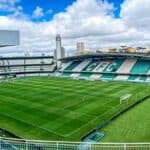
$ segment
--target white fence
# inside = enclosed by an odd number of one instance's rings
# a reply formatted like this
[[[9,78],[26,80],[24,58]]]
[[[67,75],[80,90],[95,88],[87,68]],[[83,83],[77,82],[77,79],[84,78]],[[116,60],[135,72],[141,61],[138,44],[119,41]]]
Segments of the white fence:
[[[3,138],[0,138],[0,150],[150,150],[150,143],[94,143],[76,142],[67,142],[49,141],[45,141],[27,140],[23,140]]]

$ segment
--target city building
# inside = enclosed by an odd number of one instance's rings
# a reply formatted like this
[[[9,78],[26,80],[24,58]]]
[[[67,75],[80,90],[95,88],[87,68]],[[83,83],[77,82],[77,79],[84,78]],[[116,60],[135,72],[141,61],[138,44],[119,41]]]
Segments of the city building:
[[[136,53],[136,48],[130,47],[129,46],[126,50],[127,53]]]
[[[65,56],[65,49],[62,47],[61,38],[60,34],[57,34],[56,37],[56,50],[54,52],[54,56],[56,61],[57,59],[57,68],[60,68],[61,67],[61,63],[60,59],[64,58]]]
[[[85,49],[85,44],[82,42],[78,42],[76,45],[77,54],[82,54]]]

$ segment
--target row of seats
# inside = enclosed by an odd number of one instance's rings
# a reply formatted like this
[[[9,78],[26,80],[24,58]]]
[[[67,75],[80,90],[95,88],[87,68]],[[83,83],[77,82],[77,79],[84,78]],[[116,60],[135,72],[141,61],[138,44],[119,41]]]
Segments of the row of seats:
[[[4,67],[0,67],[0,74],[8,73],[12,73],[25,72],[38,72],[47,71],[52,72],[56,69],[56,65],[54,64],[55,65],[40,66],[21,66],[13,67],[15,66],[7,67],[2,66]]]
[[[56,69],[56,64],[54,62],[53,57],[46,57],[42,56],[44,57],[18,57],[6,58],[2,57],[0,60],[0,76],[4,76],[8,74],[12,74],[29,73],[38,73],[40,72],[44,74],[44,73],[49,72],[54,72]]]
[[[43,64],[52,64],[52,59],[47,59],[41,58],[43,59],[38,58],[40,59],[12,59],[0,60],[0,66],[9,66],[24,65],[31,65],[40,64],[38,65]]]
[[[76,61],[72,61],[65,66],[65,68],[61,70],[64,73],[61,73],[61,76],[80,78],[102,79],[119,80],[139,81],[149,81],[150,79],[150,77],[147,75],[150,75],[150,60],[146,60],[138,59],[139,60],[132,58],[134,59],[126,59],[108,60],[90,60]],[[87,62],[89,63],[84,63]],[[83,63],[83,68],[82,66]]]

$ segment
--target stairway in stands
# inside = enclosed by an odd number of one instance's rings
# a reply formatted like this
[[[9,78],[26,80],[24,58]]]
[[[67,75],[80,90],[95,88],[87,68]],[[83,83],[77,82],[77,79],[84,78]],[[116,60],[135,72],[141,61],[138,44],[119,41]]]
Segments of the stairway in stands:
[[[116,73],[120,74],[118,73],[126,73],[126,74],[130,73],[130,71],[133,67],[135,64],[137,60],[138,59],[126,59],[124,62],[116,72]],[[117,80],[127,80],[128,79],[128,75],[119,75],[114,79]]]
[[[70,65],[72,64],[72,61],[69,61],[65,63],[62,63],[62,67],[61,67],[60,71],[62,71]]]
[[[75,72],[79,72],[83,70],[89,63],[90,65],[91,60],[85,60],[83,61],[76,67],[71,71]],[[75,73],[71,74],[71,77],[75,78],[79,77],[80,73]]]
[[[72,73],[73,69],[74,69],[82,62],[80,61],[73,61],[69,66],[65,68],[63,73],[60,75],[63,77],[70,77]]]

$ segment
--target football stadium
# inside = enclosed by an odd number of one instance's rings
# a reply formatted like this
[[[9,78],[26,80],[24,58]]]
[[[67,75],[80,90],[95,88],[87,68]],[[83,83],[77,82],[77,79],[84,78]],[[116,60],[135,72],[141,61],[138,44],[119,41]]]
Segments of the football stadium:
[[[99,149],[106,150],[110,149],[117,150],[150,150],[150,121],[149,117],[150,109],[149,110],[150,102],[150,55],[142,53],[96,53],[70,56],[65,58],[61,46],[61,38],[58,34],[56,40],[56,49],[55,56],[34,56],[0,57],[0,149],[5,150],[60,150],[88,150]],[[17,31],[3,31],[7,40],[3,45],[0,41],[1,46],[15,45],[19,44],[19,35]],[[8,43],[13,40],[7,34],[11,34],[15,43]]]

